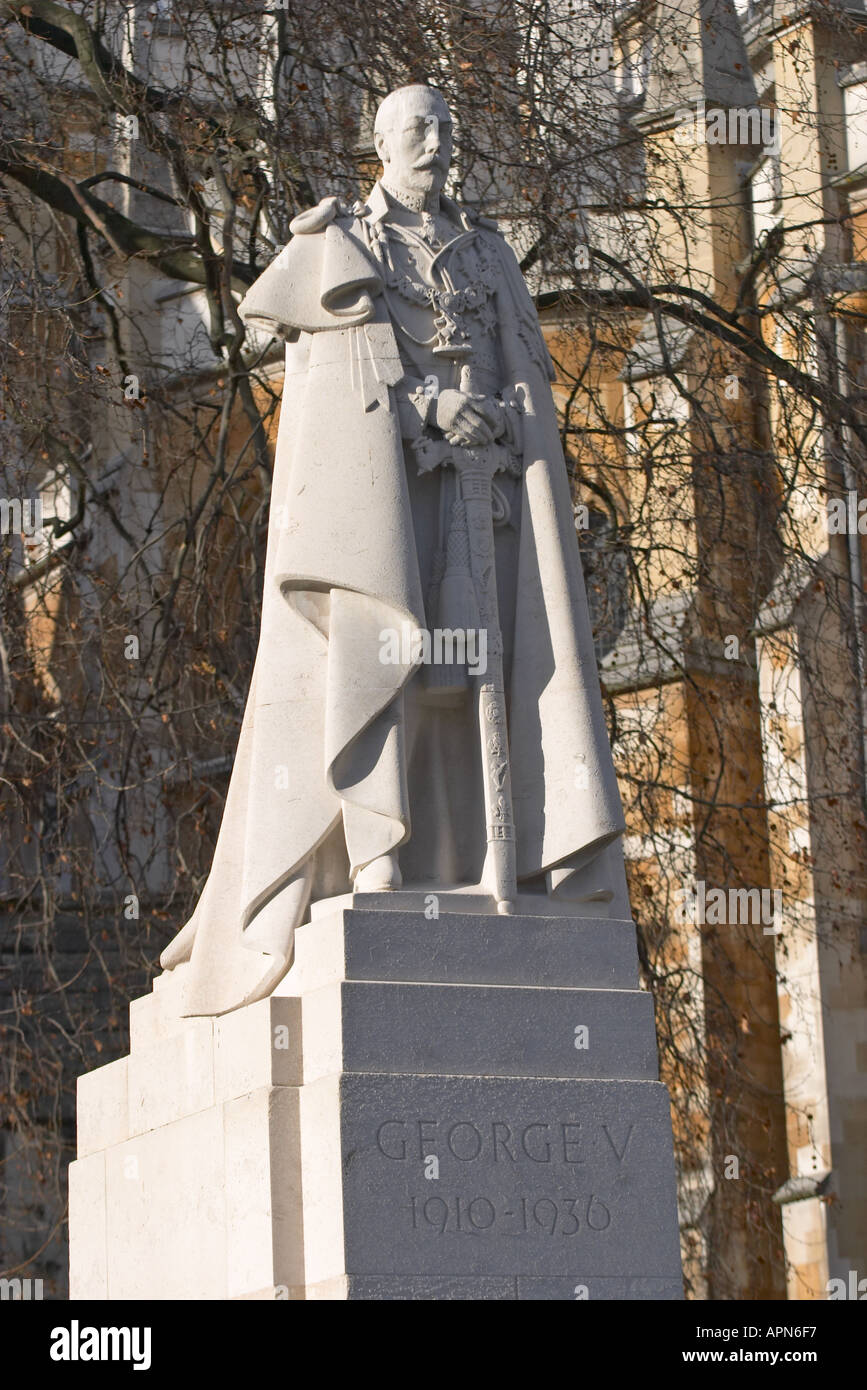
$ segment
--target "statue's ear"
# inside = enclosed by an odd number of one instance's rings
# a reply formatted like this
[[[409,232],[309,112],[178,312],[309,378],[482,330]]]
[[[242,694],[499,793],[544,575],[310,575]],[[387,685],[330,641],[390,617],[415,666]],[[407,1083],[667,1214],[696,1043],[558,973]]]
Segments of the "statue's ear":
[[[374,144],[376,152],[383,164],[387,163],[389,159],[387,141],[385,134],[381,131],[374,132]]]

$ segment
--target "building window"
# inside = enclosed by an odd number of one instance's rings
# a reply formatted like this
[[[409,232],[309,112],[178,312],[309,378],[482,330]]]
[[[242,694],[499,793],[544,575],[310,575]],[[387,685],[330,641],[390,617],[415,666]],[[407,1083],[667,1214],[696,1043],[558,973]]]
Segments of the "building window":
[[[758,246],[771,230],[778,224],[782,210],[782,183],[779,153],[775,150],[771,150],[758,161],[749,178],[754,243]]]
[[[625,626],[628,613],[629,571],[627,546],[621,532],[614,507],[603,497],[601,487],[592,489],[600,494],[599,498],[585,492],[586,501],[575,503],[575,517],[596,656],[599,662],[613,649]]]

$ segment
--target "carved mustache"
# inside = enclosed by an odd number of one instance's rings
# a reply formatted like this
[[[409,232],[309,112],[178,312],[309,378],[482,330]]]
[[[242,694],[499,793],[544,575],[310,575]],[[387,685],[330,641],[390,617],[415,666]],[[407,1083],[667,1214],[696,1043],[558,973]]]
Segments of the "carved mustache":
[[[443,162],[439,154],[425,154],[414,162],[413,168],[417,170],[426,170],[434,167],[443,168]]]

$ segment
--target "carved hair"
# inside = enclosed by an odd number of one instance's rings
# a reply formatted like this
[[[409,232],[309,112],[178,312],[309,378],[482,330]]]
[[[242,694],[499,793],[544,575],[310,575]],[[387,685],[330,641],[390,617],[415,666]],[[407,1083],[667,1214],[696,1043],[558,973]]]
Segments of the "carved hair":
[[[386,134],[393,129],[397,110],[402,104],[403,98],[411,93],[428,93],[437,98],[448,113],[448,108],[445,98],[438,90],[425,84],[418,83],[407,85],[394,90],[385,97],[378,107],[375,118],[374,129],[374,134]]]

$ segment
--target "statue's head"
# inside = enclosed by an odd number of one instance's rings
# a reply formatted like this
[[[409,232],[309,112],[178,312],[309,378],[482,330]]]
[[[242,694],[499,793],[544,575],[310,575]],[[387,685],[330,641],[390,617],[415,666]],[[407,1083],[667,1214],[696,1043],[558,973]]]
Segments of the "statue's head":
[[[401,189],[428,194],[440,192],[446,180],[452,156],[452,122],[445,100],[438,91],[425,85],[415,84],[397,89],[388,95],[379,106],[375,119],[374,142],[388,182]]]

